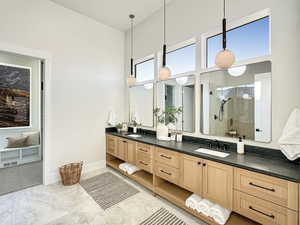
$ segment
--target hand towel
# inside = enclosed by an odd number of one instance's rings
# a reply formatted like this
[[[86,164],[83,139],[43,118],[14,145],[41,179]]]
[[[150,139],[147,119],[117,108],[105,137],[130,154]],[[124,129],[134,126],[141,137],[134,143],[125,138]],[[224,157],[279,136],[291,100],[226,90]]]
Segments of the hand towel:
[[[119,169],[120,169],[125,172],[127,172],[128,164],[129,163],[121,163],[123,164],[119,164]]]
[[[135,172],[140,171],[140,169],[134,165],[133,164],[129,164],[128,162],[127,169],[127,173],[130,175],[134,174]]]
[[[113,110],[112,109],[109,113],[107,124],[110,126],[115,126],[117,124],[116,120],[116,116]]]
[[[231,211],[217,204],[216,204],[210,208],[209,211],[209,216],[213,218],[218,224],[224,225],[230,217]]]
[[[199,195],[193,194],[188,198],[186,199],[185,204],[187,207],[192,209],[195,210],[197,205],[202,201],[202,199]]]
[[[295,109],[291,114],[283,130],[282,135],[279,140],[278,142],[280,146],[282,152],[288,159],[292,161],[300,157],[300,111],[299,109]]]
[[[205,215],[205,216],[209,216],[209,210],[214,204],[210,201],[206,199],[203,199],[198,205],[197,203],[196,209],[198,213],[201,213]]]

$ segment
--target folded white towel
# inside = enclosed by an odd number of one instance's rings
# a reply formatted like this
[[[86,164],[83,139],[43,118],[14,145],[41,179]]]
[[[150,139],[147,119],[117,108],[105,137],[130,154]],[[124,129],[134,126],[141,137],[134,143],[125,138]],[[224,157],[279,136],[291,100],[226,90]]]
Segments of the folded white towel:
[[[127,168],[127,172],[130,176],[131,175],[140,170],[139,168],[134,165],[128,163]]]
[[[210,201],[206,199],[203,199],[203,200],[198,203],[200,204],[197,204],[196,209],[198,213],[201,213],[205,215],[205,216],[209,216],[209,210],[214,204]]]
[[[199,195],[193,194],[188,198],[186,199],[185,204],[187,207],[192,209],[195,210],[198,203],[199,204],[202,200],[202,199]]]
[[[119,169],[120,169],[125,172],[127,172],[127,163],[121,163],[123,164],[119,164]]]
[[[140,170],[139,168],[134,165],[131,164],[126,162],[127,163],[123,163],[119,165],[119,168],[123,171],[129,174],[130,175],[131,175],[136,172]]]
[[[218,224],[224,225],[230,217],[231,211],[217,204],[216,204],[210,208],[209,211],[209,216],[213,218]]]
[[[282,152],[289,160],[294,160],[300,157],[300,111],[299,109],[295,109],[291,114],[283,130],[283,131],[282,135],[278,141],[279,144]]]

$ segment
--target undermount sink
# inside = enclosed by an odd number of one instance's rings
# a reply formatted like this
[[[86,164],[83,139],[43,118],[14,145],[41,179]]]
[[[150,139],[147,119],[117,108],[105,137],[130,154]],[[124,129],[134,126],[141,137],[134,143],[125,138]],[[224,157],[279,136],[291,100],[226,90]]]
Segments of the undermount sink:
[[[230,155],[229,153],[220,152],[218,151],[212,150],[201,148],[196,150],[195,151],[197,152],[211,155],[219,157],[224,158]]]
[[[129,136],[127,137],[138,138],[143,137],[140,135],[135,134],[131,134],[126,136]]]

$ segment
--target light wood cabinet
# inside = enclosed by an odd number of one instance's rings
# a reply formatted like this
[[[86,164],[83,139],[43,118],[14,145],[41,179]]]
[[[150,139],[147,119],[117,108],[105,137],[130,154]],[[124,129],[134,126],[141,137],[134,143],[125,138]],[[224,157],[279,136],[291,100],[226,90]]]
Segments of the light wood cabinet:
[[[234,186],[235,189],[246,193],[263,199],[294,210],[298,211],[298,184],[296,183],[269,176],[237,168],[235,168],[234,173],[235,173]]]
[[[244,193],[235,190],[234,195],[234,210],[239,213],[262,224],[267,225],[298,225],[298,214],[294,211],[278,205]]]
[[[172,183],[177,184],[179,183],[179,170],[164,164],[158,163],[156,163],[155,166],[155,174],[160,177]]]
[[[188,190],[201,196],[202,196],[202,187],[203,179],[202,172],[203,174],[202,167],[202,161],[200,158],[194,157],[187,155],[182,154],[181,165],[181,175],[180,186],[181,186],[187,190]]]
[[[127,142],[128,144],[127,140],[120,138],[118,140],[117,156],[120,159],[124,161],[127,161]]]
[[[158,162],[165,164],[178,169],[180,165],[180,158],[178,153],[173,151],[168,150],[160,148],[156,148],[155,160]]]
[[[127,141],[127,162],[132,164],[135,165],[136,165],[136,142],[132,141]]]
[[[207,160],[203,160],[202,166],[203,168],[203,197],[208,199],[215,203],[216,203],[228,209],[232,209],[233,207],[233,167],[219,163]]]
[[[111,135],[107,135],[106,138],[106,149],[107,153],[108,153],[114,156],[117,156],[117,150],[118,142],[118,138],[114,136]]]

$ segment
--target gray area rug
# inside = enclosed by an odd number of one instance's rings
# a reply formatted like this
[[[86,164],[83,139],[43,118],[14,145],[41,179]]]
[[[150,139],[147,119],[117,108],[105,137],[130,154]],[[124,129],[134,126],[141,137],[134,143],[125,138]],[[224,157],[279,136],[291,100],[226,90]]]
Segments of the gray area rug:
[[[109,172],[107,172],[102,174],[80,182],[81,185],[85,190],[98,204],[101,208],[105,210],[126,199],[140,192],[139,191],[118,177]]]
[[[186,225],[186,223],[181,220],[167,210],[163,208],[161,208],[161,209],[157,211],[151,216],[140,224],[141,225],[179,225]]]

